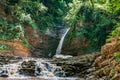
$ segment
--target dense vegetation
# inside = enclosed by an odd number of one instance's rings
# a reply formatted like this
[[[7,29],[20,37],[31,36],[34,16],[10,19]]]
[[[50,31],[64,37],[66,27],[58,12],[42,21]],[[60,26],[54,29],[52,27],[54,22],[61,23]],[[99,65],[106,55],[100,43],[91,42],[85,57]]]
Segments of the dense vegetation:
[[[0,0],[1,9],[3,6],[4,8],[3,12],[6,12],[3,15],[1,10],[0,19],[0,40],[7,40],[20,39],[24,41],[25,45],[29,46],[29,44],[27,40],[25,34],[24,36],[25,31],[24,29],[26,24],[31,26],[34,29],[39,31],[39,32],[44,34],[46,30],[48,27],[53,28],[55,29],[58,25],[59,26],[71,27],[71,32],[69,36],[69,39],[66,39],[70,42],[67,44],[70,44],[73,40],[74,38],[79,40],[80,39],[85,42],[88,42],[90,52],[91,51],[95,51],[100,49],[103,44],[105,44],[107,38],[108,39],[120,35],[119,29],[118,29],[120,25],[120,1],[118,0]],[[1,45],[0,49],[4,49],[6,48],[5,45]],[[77,44],[80,45],[82,44]]]

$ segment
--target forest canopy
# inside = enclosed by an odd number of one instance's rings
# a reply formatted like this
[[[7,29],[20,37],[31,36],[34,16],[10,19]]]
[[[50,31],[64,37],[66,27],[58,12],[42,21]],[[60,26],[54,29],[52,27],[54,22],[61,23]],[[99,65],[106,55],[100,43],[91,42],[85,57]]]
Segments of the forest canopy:
[[[58,26],[71,27],[71,32],[69,35],[69,39],[66,39],[69,41],[69,45],[74,39],[81,39],[89,44],[89,49],[93,51],[100,50],[101,47],[104,43],[105,45],[106,39],[107,39],[120,35],[118,28],[120,25],[120,0],[0,0],[0,7],[1,5],[0,14],[0,40],[6,40],[19,39],[23,40],[29,47],[29,44],[25,35],[25,25],[30,25],[33,29],[37,30],[41,33],[44,34],[47,28],[55,28]],[[1,49],[6,48],[2,46],[4,45],[0,46],[2,47]]]

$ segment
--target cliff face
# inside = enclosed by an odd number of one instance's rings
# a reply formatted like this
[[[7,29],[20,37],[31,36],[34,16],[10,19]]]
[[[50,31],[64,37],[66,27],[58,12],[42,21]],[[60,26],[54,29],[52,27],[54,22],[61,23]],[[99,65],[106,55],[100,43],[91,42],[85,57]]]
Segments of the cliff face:
[[[90,46],[89,41],[85,41],[84,39],[78,38],[73,38],[70,44],[69,42],[68,44],[67,37],[65,43],[64,41],[63,52],[62,53],[64,54],[71,55],[75,56],[84,54],[89,52],[88,49],[89,51],[91,47]]]
[[[98,77],[105,77],[105,79],[118,80],[120,77],[119,73],[120,75],[120,61],[119,63],[120,59],[120,37],[116,37],[114,38],[113,38],[104,45],[101,50],[101,55],[97,58],[96,59],[93,65],[94,65],[96,69],[93,74],[94,74]]]

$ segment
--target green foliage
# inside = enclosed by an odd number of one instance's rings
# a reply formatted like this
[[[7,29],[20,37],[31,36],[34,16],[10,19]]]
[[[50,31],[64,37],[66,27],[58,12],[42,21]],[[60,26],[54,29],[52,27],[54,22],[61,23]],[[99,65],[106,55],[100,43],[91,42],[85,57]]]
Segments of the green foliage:
[[[19,2],[15,3],[17,4],[12,5],[15,10],[14,9],[13,14],[14,18],[15,18],[22,22],[23,24],[24,22],[29,24],[35,29],[39,29],[39,31],[43,32],[45,31],[47,27],[54,27],[62,24],[63,18],[66,14],[68,9],[70,8],[67,7],[67,3],[70,3],[68,2],[72,0],[66,1],[68,0],[56,0],[58,1],[54,0],[35,0],[37,1],[29,0],[19,0]]]
[[[108,7],[108,11],[114,15],[117,15],[120,11],[120,0],[108,0],[108,4],[107,2]]]
[[[72,2],[72,0],[13,0],[15,1],[10,0],[6,1],[7,0],[2,0],[0,1],[4,6],[5,4],[5,12],[8,13],[9,13],[10,9],[11,10],[12,14],[12,16],[14,19],[14,21],[12,22],[8,22],[7,19],[2,19],[1,17],[0,24],[0,37],[1,35],[0,39],[3,40],[21,39],[22,39],[24,43],[26,46],[30,46],[30,45],[27,40],[25,36],[24,35],[24,24],[28,24],[29,25],[35,29],[39,31],[44,33],[47,27],[54,27],[62,24],[63,18],[66,14],[68,9],[69,9],[67,4],[70,2]]]
[[[94,1],[96,0],[85,1],[73,0],[73,3],[69,4],[71,5],[70,8],[71,8],[66,17],[65,18],[67,21],[70,26],[71,24],[72,29],[72,33],[71,33],[69,41],[70,39],[72,42],[72,38],[78,38],[85,39],[85,41],[90,41],[90,45],[92,49],[97,50],[99,50],[104,43],[105,45],[105,43],[107,36],[109,33],[113,28],[115,23],[114,24],[115,19],[114,16],[109,13],[109,11],[107,11],[107,6],[105,5],[108,4],[107,1],[103,0],[98,0]],[[104,9],[100,6],[106,6],[106,7],[104,7]],[[77,2],[74,2],[75,1]]]
[[[119,37],[120,35],[120,23],[118,23],[115,25],[115,29],[109,34],[108,39],[110,39],[115,37]]]
[[[80,29],[78,30],[76,30],[78,34],[79,32],[80,36],[84,36],[87,40],[90,40],[90,43],[91,47],[98,49],[105,43],[106,38],[106,34],[108,34],[106,31],[107,29],[110,30],[113,28],[111,26],[113,25],[112,20],[108,17],[110,16],[105,16],[108,14],[104,13],[101,13],[101,11],[91,9],[91,8],[85,6],[81,7],[80,13],[79,15],[84,18],[80,19],[82,25],[80,26],[81,25],[75,26]],[[78,35],[77,37],[79,37]]]
[[[8,21],[4,19],[0,19],[0,40],[10,41],[14,39],[18,39],[19,40],[20,39],[24,41],[25,46],[29,47],[30,45],[24,35],[24,29],[22,25],[18,23],[14,24],[9,22],[6,22]],[[1,45],[0,46],[0,50],[6,49],[10,49],[10,47],[9,46]]]
[[[22,39],[27,46],[30,44],[28,42],[24,35],[24,24],[28,24],[34,28],[32,29],[36,29],[43,33],[45,32],[48,27],[53,27],[53,28],[57,26],[62,25],[66,26],[71,27],[71,32],[69,40],[72,42],[72,39],[75,38],[83,38],[88,41],[90,41],[90,46],[94,49],[100,49],[101,46],[105,43],[106,39],[110,32],[111,32],[110,37],[109,35],[110,39],[112,37],[119,36],[120,34],[119,30],[120,12],[120,0],[13,0],[1,0],[1,1],[5,6],[5,12],[9,14],[9,9],[12,10],[12,15],[14,18],[14,22],[8,22],[7,19],[0,19],[0,38],[1,40]],[[112,32],[110,31],[113,30]]]
[[[120,11],[120,3],[119,5],[120,1],[118,0],[109,0],[108,4],[107,2],[108,7],[107,7],[109,12],[111,13],[113,19],[112,20],[114,23],[114,30],[113,28],[112,33],[111,31],[107,39],[108,40],[112,38],[120,36],[120,16],[119,18],[120,14],[119,15]]]
[[[55,27],[61,25],[63,25],[64,21],[63,23],[63,19],[67,13],[67,12],[69,9],[68,4],[66,3],[70,3],[68,2],[72,0],[41,0],[41,1],[48,9],[46,13],[44,14],[40,14],[39,17],[38,19],[37,17],[38,21],[37,23],[40,23],[38,25],[40,26],[40,30],[45,30],[47,26],[48,27]]]
[[[109,75],[112,76],[114,76],[115,72],[114,68],[112,68]]]
[[[105,4],[107,0],[95,0],[95,2],[101,4]]]
[[[81,2],[78,0],[73,0],[73,2],[68,4],[70,8],[70,9],[65,18],[65,20],[67,23],[66,22],[67,26],[71,26],[70,27],[74,25],[77,17],[77,15],[81,6]]]
[[[120,52],[116,52],[115,51],[114,56],[116,60],[120,60]]]
[[[0,40],[6,40],[17,39],[21,37],[22,35],[23,37],[22,33],[23,34],[21,30],[20,31],[20,27],[16,25],[15,27],[15,24],[10,23],[8,22],[4,19],[0,19],[0,37],[1,35]]]
[[[26,47],[31,47],[31,46],[26,38],[23,38],[23,42]]]
[[[0,50],[10,50],[13,49],[9,46],[5,46],[7,45],[0,44]]]

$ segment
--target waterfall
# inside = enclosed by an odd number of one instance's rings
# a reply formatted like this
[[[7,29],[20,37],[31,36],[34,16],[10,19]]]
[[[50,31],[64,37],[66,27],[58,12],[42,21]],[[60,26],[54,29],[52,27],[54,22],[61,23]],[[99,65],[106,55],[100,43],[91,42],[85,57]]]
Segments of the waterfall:
[[[62,29],[60,33],[62,34],[60,35],[61,37],[60,41],[56,50],[56,54],[60,54],[62,49],[62,44],[63,46],[64,39],[70,29],[71,28],[64,28],[66,29]]]

